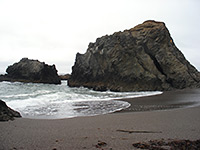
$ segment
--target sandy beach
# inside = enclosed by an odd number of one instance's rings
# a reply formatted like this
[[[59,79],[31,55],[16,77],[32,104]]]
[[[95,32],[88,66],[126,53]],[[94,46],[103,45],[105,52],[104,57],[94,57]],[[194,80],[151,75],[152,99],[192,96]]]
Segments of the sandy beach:
[[[88,117],[80,117],[68,119],[46,120],[39,120],[22,118],[7,122],[0,122],[0,150],[9,150],[13,149],[22,150],[80,150],[86,149],[93,150],[97,149],[112,150],[129,150],[138,149],[133,147],[132,143],[147,141],[157,139],[155,140],[166,139],[164,140],[173,139],[184,139],[195,140],[200,139],[200,107],[198,104],[200,97],[200,90],[184,90],[169,92],[165,92],[161,95],[146,97],[130,99],[125,100],[133,105],[125,110],[111,114]]]

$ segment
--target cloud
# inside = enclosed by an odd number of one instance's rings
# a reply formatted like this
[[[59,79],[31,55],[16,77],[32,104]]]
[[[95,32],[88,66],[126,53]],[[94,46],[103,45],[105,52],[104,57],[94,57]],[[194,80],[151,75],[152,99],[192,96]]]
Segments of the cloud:
[[[86,50],[89,42],[95,42],[96,38],[100,37],[107,34],[112,34],[117,31],[122,31],[131,28],[145,20],[152,19],[165,22],[174,40],[178,47],[196,67],[200,68],[200,64],[198,60],[200,56],[198,52],[200,42],[198,37],[200,33],[198,29],[200,25],[200,21],[199,17],[200,11],[198,7],[200,3],[198,0],[193,0],[189,1],[185,0],[172,0],[166,1],[154,0],[148,1],[150,0],[103,0],[99,1],[89,0],[76,0],[72,1],[58,0],[36,0],[32,1],[22,0],[9,0],[11,1],[2,0],[0,3],[0,49],[1,53],[0,60],[0,65],[6,64],[3,62],[14,62],[19,61],[22,57],[26,57],[56,64],[59,72],[71,72],[71,67],[75,60],[75,56],[77,52],[84,53]]]

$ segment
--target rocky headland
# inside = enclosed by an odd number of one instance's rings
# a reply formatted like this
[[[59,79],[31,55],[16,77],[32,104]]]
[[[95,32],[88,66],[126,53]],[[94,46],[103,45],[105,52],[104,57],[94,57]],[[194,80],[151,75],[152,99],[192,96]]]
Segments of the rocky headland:
[[[7,68],[6,70],[7,74],[5,75],[1,75],[0,77],[0,81],[7,81],[16,82],[14,81],[23,82],[40,83],[57,84],[61,84],[61,82],[60,78],[57,73],[57,71],[55,65],[48,65],[43,62],[41,62],[37,60],[32,60],[27,58],[23,58],[17,63],[15,63]]]
[[[188,88],[195,88],[200,87],[200,74],[196,68],[189,63],[181,52],[176,46],[167,28],[163,22],[150,21],[146,21],[143,23],[138,25],[132,29],[121,32],[117,32],[112,35],[107,35],[97,39],[95,43],[90,43],[85,54],[77,53],[75,63],[72,69],[72,73],[68,81],[68,85],[71,87],[78,87],[82,86],[98,90],[127,91],[139,91],[160,90],[162,91],[167,90]]]
[[[4,101],[0,100],[0,121],[3,121],[14,120],[14,117],[21,117],[20,113],[8,107]]]

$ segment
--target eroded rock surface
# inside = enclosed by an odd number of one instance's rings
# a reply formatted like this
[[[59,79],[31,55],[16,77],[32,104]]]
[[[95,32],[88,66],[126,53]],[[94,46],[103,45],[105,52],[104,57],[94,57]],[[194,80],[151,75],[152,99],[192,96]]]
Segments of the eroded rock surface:
[[[126,91],[138,91],[161,90],[181,89],[189,87],[193,88],[200,87],[200,73],[187,61],[182,53],[175,45],[173,39],[172,39],[168,30],[163,22],[147,21],[142,24],[138,25],[132,29],[121,32],[117,32],[112,35],[107,35],[97,39],[95,43],[90,43],[85,54],[77,53],[75,63],[72,69],[72,74],[68,81],[68,85],[72,87],[77,87],[82,86],[99,90]]]
[[[31,60],[27,58],[24,58],[19,61],[19,62],[12,65],[8,67],[6,71],[7,73],[6,75],[2,75],[0,78],[1,81],[12,81],[27,82],[40,83],[59,84],[61,83],[61,81],[57,73],[57,71],[55,65],[53,65],[51,66],[37,60]]]

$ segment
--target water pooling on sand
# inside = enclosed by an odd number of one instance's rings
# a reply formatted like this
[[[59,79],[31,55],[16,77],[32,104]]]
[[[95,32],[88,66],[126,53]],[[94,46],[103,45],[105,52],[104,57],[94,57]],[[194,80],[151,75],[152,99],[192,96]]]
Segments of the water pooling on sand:
[[[20,112],[22,116],[26,118],[45,119],[49,119],[68,118],[80,116],[90,116],[104,114],[114,112],[119,110],[124,109],[131,105],[127,102],[112,99],[116,99],[129,98],[135,97],[146,96],[160,94],[163,92],[112,92],[108,91],[104,92],[93,91],[83,87],[79,88],[69,88],[67,85],[67,81],[62,81],[61,85],[46,84],[26,83],[22,83],[16,82],[12,83],[8,82],[0,82],[0,99],[4,100],[7,104],[7,105],[16,110]]]

